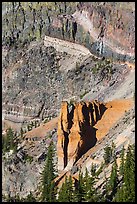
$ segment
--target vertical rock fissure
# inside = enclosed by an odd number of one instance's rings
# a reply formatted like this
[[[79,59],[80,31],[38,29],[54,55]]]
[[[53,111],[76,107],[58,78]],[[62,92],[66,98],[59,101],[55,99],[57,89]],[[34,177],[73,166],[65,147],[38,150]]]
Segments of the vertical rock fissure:
[[[66,132],[64,132],[64,150],[63,148],[64,154],[64,169],[67,165],[68,161],[68,146],[69,140],[68,133]]]
[[[73,104],[72,103],[70,107],[69,108],[67,104],[67,112],[68,126],[68,132],[65,132],[64,130],[64,150],[63,148],[64,154],[64,168],[67,166],[68,162],[68,150],[69,140],[69,136],[70,130],[73,124],[73,120],[74,110],[75,108]]]
[[[72,103],[70,107],[68,107],[68,129],[70,130],[73,124],[74,110],[75,108],[73,104]]]

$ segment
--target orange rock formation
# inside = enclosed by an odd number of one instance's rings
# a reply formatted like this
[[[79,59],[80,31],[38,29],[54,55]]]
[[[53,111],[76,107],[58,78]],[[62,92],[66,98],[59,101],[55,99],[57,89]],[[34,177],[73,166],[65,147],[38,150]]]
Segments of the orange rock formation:
[[[63,101],[58,124],[58,160],[59,164],[58,169],[63,171],[59,172],[60,174],[55,180],[56,185],[60,188],[62,184],[65,180],[65,176],[72,175],[73,181],[78,180],[78,172],[71,174],[71,167],[77,160],[76,166],[80,167],[83,165],[85,158],[87,158],[91,155],[98,150],[99,146],[95,146],[93,141],[95,137],[98,141],[105,137],[108,132],[113,126],[125,113],[127,111],[134,106],[134,102],[133,97],[129,99],[122,99],[110,101],[106,103],[102,104],[95,101],[91,103],[89,102],[84,103],[84,102],[73,104],[71,110],[71,118],[70,116],[70,112],[68,112],[68,103]],[[67,132],[68,130],[68,141],[67,152],[66,156],[68,157],[66,167],[65,167],[63,162],[64,154],[63,150],[60,144],[62,139],[64,139],[63,132],[61,128],[61,124],[63,123],[62,118],[62,114],[66,114],[68,119],[67,121],[68,127]],[[84,152],[86,152],[85,156],[77,161],[78,159]],[[91,162],[93,162],[93,158],[89,158]],[[93,145],[94,147],[90,149],[90,145]],[[69,124],[72,119],[71,126]],[[95,131],[95,135],[94,136],[93,131]],[[94,161],[95,163],[100,161]],[[62,159],[60,158],[62,154]],[[87,151],[88,149],[89,147],[89,151]]]
[[[93,127],[96,123],[101,117],[106,108],[103,104],[96,101],[92,101],[94,102],[83,102],[72,104],[71,105],[66,102],[62,102],[60,115],[58,123],[58,133],[57,131],[58,137],[57,147],[58,161],[58,170],[60,171],[64,169],[70,169],[75,162],[89,149],[95,145],[97,139],[96,138],[96,129]]]

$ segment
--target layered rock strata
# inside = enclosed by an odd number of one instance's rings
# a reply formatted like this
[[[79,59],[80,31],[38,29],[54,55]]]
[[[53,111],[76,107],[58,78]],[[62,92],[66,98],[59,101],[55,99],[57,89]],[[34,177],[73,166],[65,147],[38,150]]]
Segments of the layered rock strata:
[[[96,101],[90,102],[83,102],[71,104],[69,104],[66,101],[62,102],[60,115],[58,123],[58,133],[57,131],[58,139],[57,145],[58,163],[58,170],[61,171],[64,169],[70,169],[75,162],[89,149],[95,145],[97,140],[96,135],[96,130],[94,126],[98,120],[100,120],[102,115],[106,109],[106,108],[103,104]]]

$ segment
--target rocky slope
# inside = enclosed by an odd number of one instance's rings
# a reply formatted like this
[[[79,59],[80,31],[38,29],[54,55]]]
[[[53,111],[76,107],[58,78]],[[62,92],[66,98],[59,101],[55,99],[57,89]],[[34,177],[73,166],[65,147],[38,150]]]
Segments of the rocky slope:
[[[62,100],[81,100],[85,94],[91,91],[95,99],[104,100],[104,98],[96,96],[96,90],[99,96],[102,92],[106,93],[106,85],[110,85],[112,91],[116,89],[117,84],[127,75],[129,70],[125,68],[126,65],[112,63],[115,59],[125,61],[134,61],[134,3],[126,4],[126,8],[122,3],[102,3],[89,2],[74,3],[70,2],[55,4],[57,3],[44,3],[40,2],[31,4],[21,3],[3,3],[3,53],[2,51],[3,75],[2,81],[3,87],[3,118],[16,122],[21,126],[22,122],[28,121],[36,118],[42,120],[47,117],[53,117],[57,116]],[[90,54],[90,52],[101,56],[114,58],[107,65],[107,61],[96,61],[97,58]],[[41,37],[38,37],[38,24],[41,24]],[[16,26],[12,29],[12,21]],[[87,48],[76,43],[84,44]],[[98,46],[100,47],[101,53],[98,52]],[[70,43],[65,40],[73,41],[74,43]],[[30,37],[35,35],[34,39]],[[97,75],[97,69],[100,72]],[[18,23],[20,19],[21,25]],[[115,57],[119,55],[123,57]],[[47,25],[47,30],[44,29]],[[45,38],[44,43],[42,38]],[[98,83],[102,81],[105,83]],[[30,23],[31,19],[33,23]],[[59,38],[64,40],[59,40]]]
[[[17,51],[18,56],[14,55],[14,61],[12,63],[8,62],[11,56],[12,51],[8,52],[5,58],[3,58],[3,118],[20,124],[34,119],[41,120],[54,117],[58,115],[62,99],[63,100],[79,100],[83,99],[88,92],[91,97],[87,99],[98,99],[103,101],[105,96],[111,95],[111,91],[114,92],[123,82],[126,76],[130,74],[130,70],[127,64],[122,65],[110,61],[99,59],[87,53],[87,55],[81,53],[81,57],[76,51],[75,55],[71,53],[71,49],[68,48],[69,52],[67,53],[58,52],[53,46],[45,47],[42,42],[39,44],[31,44],[28,48],[25,54],[21,57],[20,61],[15,62],[19,56]],[[134,74],[133,72],[129,82],[133,83],[129,86],[134,87]],[[134,89],[130,87],[130,90],[134,91]]]
[[[118,152],[120,151],[123,145],[127,148],[127,144],[134,143],[135,133],[135,115],[134,108],[135,78],[134,51],[134,17],[135,11],[133,2],[124,3],[98,2],[75,2],[66,2],[55,5],[56,2],[40,2],[28,5],[24,2],[20,4],[16,2],[13,7],[10,3],[7,10],[3,8],[3,26],[2,67],[2,94],[3,130],[10,126],[19,132],[21,127],[27,131],[20,143],[16,154],[7,155],[3,157],[2,173],[3,179],[2,189],[4,194],[9,194],[13,196],[18,193],[22,196],[26,196],[30,191],[36,192],[39,185],[40,171],[41,173],[49,144],[52,138],[56,147],[57,154],[54,159],[56,166],[60,174],[56,181],[61,185],[66,174],[72,174],[76,179],[80,168],[84,172],[86,166],[89,170],[93,161],[99,167],[103,159],[104,147],[114,141]],[[30,132],[26,128],[27,125],[35,121],[39,123],[40,127],[34,127]],[[23,155],[29,155],[33,161],[25,160]],[[40,35],[38,25],[41,25],[42,31]],[[11,26],[14,21],[15,28]],[[100,182],[103,182],[103,174]],[[101,29],[105,26],[105,30]],[[107,168],[110,170],[111,166]]]

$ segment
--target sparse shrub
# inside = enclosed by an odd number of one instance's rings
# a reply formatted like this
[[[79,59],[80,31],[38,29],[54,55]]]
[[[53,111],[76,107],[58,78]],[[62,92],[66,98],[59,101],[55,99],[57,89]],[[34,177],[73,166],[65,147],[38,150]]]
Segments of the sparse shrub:
[[[104,157],[103,155],[105,163],[105,164],[109,164],[110,160],[111,162],[112,154],[112,150],[110,146],[106,146],[104,149]]]
[[[80,67],[80,63],[78,62],[76,62],[76,70],[77,72]]]
[[[25,161],[31,163],[33,161],[33,157],[27,154],[25,154],[24,159]]]
[[[85,92],[84,93],[80,95],[80,99],[81,99],[89,92],[85,90]]]
[[[11,129],[13,128],[8,128],[7,131],[6,135],[2,136],[2,149],[3,153],[8,152],[11,150],[13,150],[15,153],[17,148],[17,143],[15,141],[15,134],[13,130]]]
[[[47,117],[44,121],[44,123],[47,123],[49,120]]]

